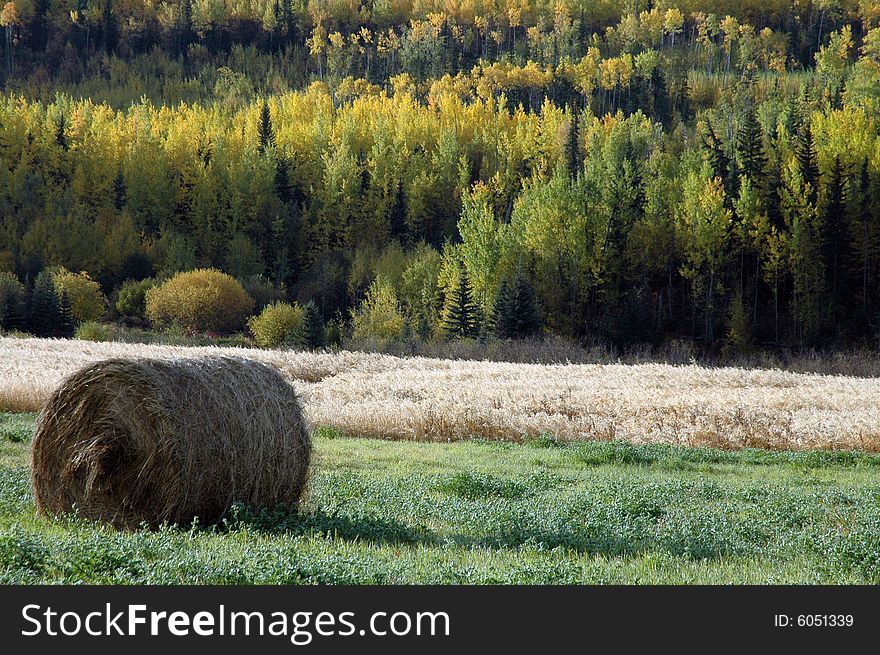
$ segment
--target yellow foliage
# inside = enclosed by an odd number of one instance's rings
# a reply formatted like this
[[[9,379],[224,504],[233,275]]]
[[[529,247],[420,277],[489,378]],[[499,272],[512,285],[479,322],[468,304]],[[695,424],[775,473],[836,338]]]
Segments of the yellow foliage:
[[[101,290],[100,284],[89,276],[87,272],[74,273],[61,267],[53,276],[53,281],[59,297],[66,291],[70,303],[73,316],[78,323],[97,321],[104,313],[107,301]]]
[[[146,294],[146,317],[157,327],[176,325],[190,330],[226,333],[240,329],[244,324],[245,319],[254,307],[254,301],[235,278],[216,269],[201,269],[177,274],[160,286],[148,290]]]

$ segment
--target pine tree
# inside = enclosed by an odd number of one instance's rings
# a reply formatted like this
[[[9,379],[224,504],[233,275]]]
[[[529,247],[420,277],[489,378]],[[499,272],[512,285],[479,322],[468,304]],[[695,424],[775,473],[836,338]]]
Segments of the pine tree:
[[[66,135],[66,121],[63,113],[60,113],[55,122],[55,142],[63,151],[67,151],[69,147]]]
[[[506,276],[501,281],[495,297],[492,316],[492,325],[495,336],[500,339],[510,339],[515,337],[515,328],[513,322],[513,314],[514,294],[512,286]]]
[[[287,160],[284,156],[279,155],[276,159],[275,164],[274,186],[277,197],[284,203],[288,203],[291,198],[291,185],[289,171],[289,164]]]
[[[114,180],[114,204],[117,210],[121,211],[125,207],[127,190],[125,179],[121,165]]]
[[[61,296],[58,305],[58,320],[55,333],[55,336],[63,338],[73,338],[76,326],[69,295],[66,289],[62,289]]]
[[[0,329],[7,332],[24,328],[24,319],[22,303],[22,299],[14,288],[5,288],[0,288]]]
[[[258,137],[259,141],[258,150],[262,155],[267,148],[274,147],[276,143],[275,139],[275,135],[271,120],[271,115],[268,102],[264,100],[261,111],[260,120],[258,127]]]
[[[737,155],[739,159],[739,169],[741,174],[746,175],[756,185],[761,186],[764,179],[767,162],[767,157],[764,151],[762,130],[758,119],[754,104],[750,102],[745,109],[737,135]]]
[[[462,263],[459,269],[459,273],[452,288],[447,295],[444,304],[441,317],[441,328],[448,338],[478,338],[480,330],[480,322],[479,309],[473,300],[473,293],[466,269]]]
[[[708,160],[714,175],[721,178],[725,193],[725,205],[729,204],[735,196],[733,185],[733,176],[731,174],[731,169],[732,163],[714,129],[710,125],[708,131],[708,136],[703,136],[703,145],[708,151]]]
[[[119,35],[117,22],[112,10],[112,0],[105,0],[102,15],[102,38],[104,50],[108,54],[112,53],[115,49],[117,44]]]
[[[874,252],[872,241],[876,236],[876,222],[878,214],[874,209],[871,196],[871,181],[867,156],[862,163],[859,176],[858,187],[858,218],[860,229],[861,251],[858,255],[860,260],[859,265],[861,269],[862,285],[862,309],[863,315],[868,316],[869,290],[869,273]]]
[[[59,301],[51,273],[47,271],[42,271],[35,280],[31,297],[30,320],[30,332],[40,337],[46,337],[55,336],[60,319],[60,312]]]
[[[567,137],[565,145],[565,155],[567,168],[570,176],[573,178],[577,177],[581,167],[581,159],[579,138],[578,111],[572,106]]]
[[[818,159],[811,127],[809,122],[804,122],[798,134],[797,140],[795,144],[795,154],[803,181],[811,186],[808,195],[808,201],[815,206],[819,181],[819,176]]]
[[[182,0],[181,8],[180,29],[180,50],[186,55],[187,49],[193,38],[192,21],[192,0]]]
[[[324,322],[317,306],[313,301],[308,301],[303,308],[303,318],[297,340],[299,345],[308,349],[315,349],[327,346],[327,336]]]
[[[839,292],[843,281],[841,277],[846,249],[847,233],[846,208],[846,185],[845,174],[839,156],[835,158],[826,192],[825,202],[821,216],[822,221],[823,253],[828,279],[828,287],[831,292],[833,300],[840,301]]]
[[[542,326],[541,316],[535,293],[527,277],[523,271],[518,271],[513,282],[513,324],[515,336],[520,338],[533,337],[539,334]]]

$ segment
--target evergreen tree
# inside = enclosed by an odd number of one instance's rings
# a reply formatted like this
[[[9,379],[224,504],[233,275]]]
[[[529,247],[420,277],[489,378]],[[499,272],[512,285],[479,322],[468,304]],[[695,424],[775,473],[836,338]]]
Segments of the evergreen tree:
[[[63,113],[60,113],[55,123],[55,143],[64,151],[68,150],[69,146],[66,135],[66,121]]]
[[[710,124],[708,134],[703,136],[703,144],[708,152],[708,161],[711,167],[714,176],[721,178],[725,193],[725,206],[729,206],[735,196],[733,183],[734,177],[731,173],[732,162],[725,150],[724,146],[718,137],[714,129]]]
[[[193,41],[192,18],[193,20],[192,9],[192,0],[182,0],[181,6],[180,29],[180,50],[186,55],[189,44]]]
[[[30,332],[40,337],[56,336],[61,316],[59,300],[51,273],[44,270],[39,274],[35,280],[31,297],[30,318]]]
[[[102,41],[104,50],[108,54],[112,53],[116,48],[119,36],[119,32],[116,18],[112,11],[112,0],[105,0],[102,15]]]
[[[754,104],[750,102],[745,109],[737,135],[737,154],[739,161],[739,170],[741,174],[746,175],[756,186],[761,186],[764,179],[767,160],[763,144],[763,135]]]
[[[478,338],[480,330],[480,322],[479,309],[473,300],[473,295],[470,281],[465,266],[461,263],[458,275],[444,302],[441,318],[441,328],[448,338]]]
[[[7,332],[24,328],[23,287],[12,274],[0,273],[0,329]]]
[[[126,195],[127,191],[125,179],[121,165],[114,180],[114,204],[117,210],[121,211],[124,207],[126,202]]]
[[[76,326],[69,295],[66,289],[62,289],[61,297],[58,303],[58,320],[55,332],[55,336],[65,338],[73,338]]]
[[[265,99],[262,106],[258,128],[258,137],[259,141],[258,150],[262,155],[267,148],[274,147],[276,143],[274,130],[271,120],[271,115],[268,103]]]
[[[303,317],[297,340],[299,345],[308,349],[315,349],[327,346],[327,336],[324,322],[317,306],[313,301],[309,301],[303,307]]]
[[[818,190],[819,176],[818,158],[811,127],[809,122],[804,122],[798,134],[798,137],[795,143],[795,154],[803,181],[811,186],[808,194],[808,199],[811,204],[815,205]]]
[[[871,192],[872,188],[869,169],[869,161],[865,157],[861,166],[858,181],[858,191],[857,200],[859,204],[857,212],[860,231],[861,252],[857,253],[859,260],[858,265],[861,270],[862,294],[862,312],[865,317],[869,312],[869,298],[871,294],[869,288],[869,280],[872,260],[876,250],[873,246],[877,236],[877,222],[878,214],[872,202]]]
[[[839,156],[835,158],[825,196],[825,200],[821,216],[822,222],[822,249],[824,260],[826,264],[827,282],[833,300],[839,307],[840,295],[843,285],[842,274],[847,241],[846,200],[845,174]]]
[[[291,185],[289,171],[289,164],[286,157],[280,155],[276,158],[275,165],[275,171],[274,182],[275,192],[278,198],[284,203],[288,203],[291,198]]]
[[[579,137],[579,127],[578,123],[579,113],[574,106],[572,106],[568,132],[565,147],[565,151],[566,165],[570,176],[573,178],[577,177],[581,167],[581,159]]]
[[[513,322],[513,316],[514,294],[512,286],[508,278],[504,277],[501,281],[495,297],[492,316],[492,325],[495,336],[500,339],[510,339],[515,337],[515,328]]]
[[[513,280],[512,297],[512,322],[514,336],[520,338],[533,337],[540,333],[542,321],[535,293],[527,277],[523,271],[518,271]]]

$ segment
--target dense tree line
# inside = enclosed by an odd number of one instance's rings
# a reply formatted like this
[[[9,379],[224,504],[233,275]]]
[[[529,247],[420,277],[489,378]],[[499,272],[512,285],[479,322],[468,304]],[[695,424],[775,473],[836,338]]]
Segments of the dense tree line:
[[[877,110],[880,97],[880,11],[870,3],[730,3],[722,16],[695,2],[508,5],[450,11],[381,4],[374,3],[354,21],[335,6],[278,8],[291,22],[255,24],[250,40],[242,37],[245,17],[222,17],[226,5],[180,4],[184,25],[172,22],[128,46],[136,29],[115,24],[122,5],[104,3],[100,22],[75,24],[90,35],[87,45],[64,33],[82,62],[101,41],[106,65],[137,65],[137,54],[176,34],[166,46],[186,67],[203,47],[203,63],[253,52],[253,62],[298,61],[304,90],[255,90],[252,76],[223,68],[208,96],[197,102],[161,106],[144,99],[122,108],[61,94],[49,103],[9,92],[0,105],[0,270],[12,271],[33,296],[40,272],[53,266],[88,272],[110,296],[122,285],[203,267],[220,267],[252,287],[269,288],[257,309],[287,297],[309,307],[311,326],[323,321],[364,338],[517,338],[552,333],[624,344],[691,336],[712,349],[825,343],[875,343],[880,329],[880,128]],[[26,64],[24,50],[47,52],[54,37],[36,42],[26,20],[11,21],[11,80]],[[417,31],[437,44],[417,53],[409,44]],[[397,49],[380,46],[382,29],[398,36]],[[225,32],[220,38],[201,22],[206,11]],[[38,73],[21,70],[23,90]]]

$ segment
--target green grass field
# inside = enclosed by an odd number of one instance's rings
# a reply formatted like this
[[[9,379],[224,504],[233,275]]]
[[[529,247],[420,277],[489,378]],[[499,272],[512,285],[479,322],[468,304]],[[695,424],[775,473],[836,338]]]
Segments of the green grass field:
[[[783,453],[755,450],[737,452],[605,442],[561,446],[548,439],[518,445],[492,442],[416,443],[345,438],[318,429],[309,500],[298,515],[236,509],[222,527],[190,527],[123,533],[77,519],[51,520],[36,517],[29,485],[28,452],[33,415],[0,415],[0,583],[337,583],[342,584],[383,583],[880,583],[880,456],[845,452]]]

